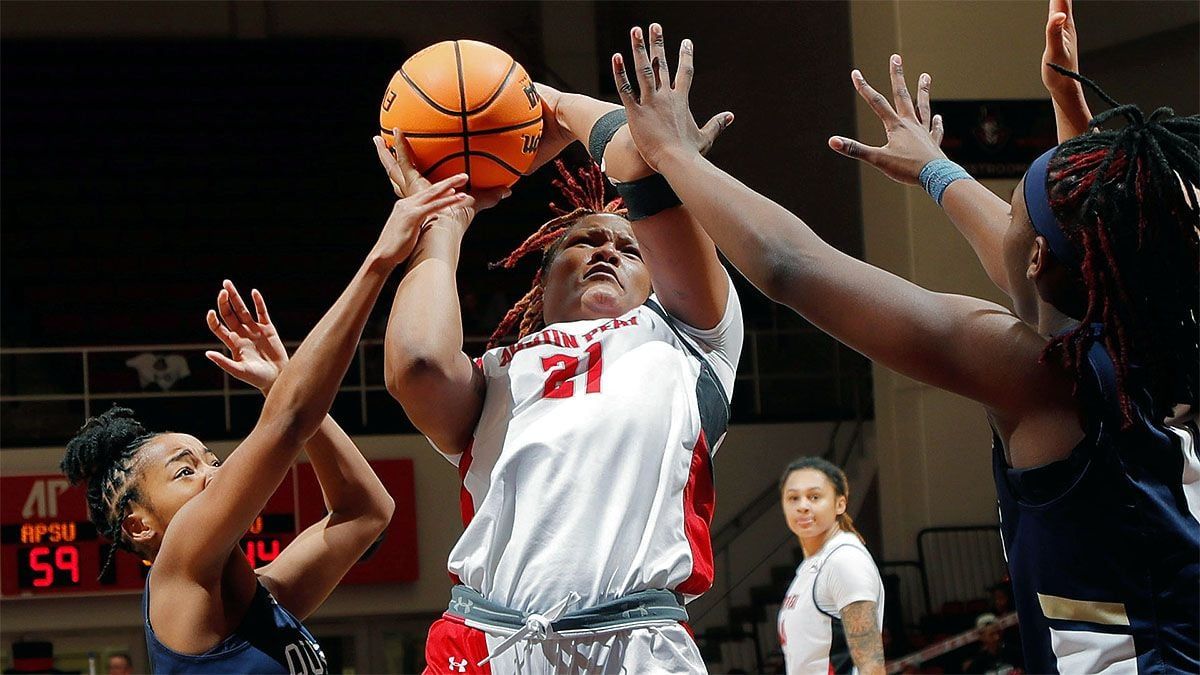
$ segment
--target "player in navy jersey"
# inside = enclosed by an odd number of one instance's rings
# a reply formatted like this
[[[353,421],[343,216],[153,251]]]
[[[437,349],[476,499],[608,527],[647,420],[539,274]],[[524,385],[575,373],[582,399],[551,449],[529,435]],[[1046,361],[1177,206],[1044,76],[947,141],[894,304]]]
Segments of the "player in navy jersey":
[[[222,462],[196,437],[179,433],[147,431],[126,408],[114,408],[88,421],[69,445],[61,468],[73,483],[86,482],[90,517],[102,534],[117,545],[152,562],[143,603],[148,648],[153,672],[234,673],[327,673],[322,650],[300,622],[322,603],[346,572],[386,528],[395,504],[356,447],[327,413],[358,344],[363,326],[387,277],[412,251],[423,223],[442,208],[472,199],[453,190],[467,181],[461,174],[397,202],[378,240],[353,280],[289,361],[258,291],[252,293],[257,316],[252,315],[229,280],[217,298],[222,321],[210,310],[208,326],[232,352],[232,358],[211,351],[207,356],[230,374],[262,389],[267,396],[258,422],[247,438]],[[254,570],[238,544],[291,467],[301,448],[305,448],[324,494],[329,515],[299,534],[272,562]]]
[[[1200,467],[1194,446],[1197,394],[1198,212],[1200,120],[1162,109],[1147,117],[1132,106],[1116,106],[1090,121],[1092,128],[1126,117],[1123,128],[1093,131],[1065,142],[1036,161],[1012,197],[1011,209],[948,162],[938,148],[943,128],[929,113],[929,76],[922,76],[916,101],[907,90],[899,54],[890,59],[894,106],[853,70],[852,83],[883,122],[889,142],[877,149],[840,136],[829,140],[832,149],[869,163],[903,184],[923,184],[974,242],[992,278],[1013,298],[1014,311],[976,298],[931,292],[829,247],[795,216],[712,165],[696,151],[697,127],[688,106],[688,85],[671,87],[662,40],[647,49],[634,29],[633,52],[639,95],[635,96],[621,55],[613,56],[614,75],[639,152],[670,184],[732,263],[770,297],[796,310],[820,328],[886,367],[985,404],[996,433],[996,479],[1028,669],[1038,672],[1200,672],[1200,522]],[[692,45],[683,42],[679,69],[690,85]],[[1062,16],[1053,16],[1047,32],[1062,37]]]

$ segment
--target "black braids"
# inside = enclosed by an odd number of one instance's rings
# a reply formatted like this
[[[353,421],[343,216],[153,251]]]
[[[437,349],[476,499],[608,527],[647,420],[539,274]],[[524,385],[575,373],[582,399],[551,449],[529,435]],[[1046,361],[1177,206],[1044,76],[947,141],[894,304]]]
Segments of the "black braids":
[[[1080,82],[1091,88],[1095,92],[1106,102],[1111,106],[1116,107],[1120,107],[1119,103],[1105,92],[1093,81],[1080,74],[1053,63],[1045,64],[1060,74]]]
[[[1113,107],[1088,123],[1094,128],[1118,116],[1129,123],[1118,131],[1097,130],[1061,144],[1050,171],[1051,206],[1065,233],[1084,254],[1080,278],[1087,292],[1083,323],[1079,328],[1051,341],[1046,352],[1059,351],[1064,366],[1080,377],[1088,345],[1098,340],[1114,361],[1124,425],[1132,423],[1132,391],[1144,389],[1150,394],[1151,417],[1162,420],[1178,402],[1196,406],[1200,383],[1194,368],[1200,354],[1197,326],[1200,294],[1200,200],[1193,191],[1200,179],[1200,116],[1174,117],[1171,108],[1160,107],[1147,116],[1134,106],[1120,105],[1090,80],[1054,65],[1056,71],[1085,84]],[[1091,322],[1102,326],[1098,335],[1087,327]],[[1142,375],[1134,378],[1133,364],[1142,367]]]

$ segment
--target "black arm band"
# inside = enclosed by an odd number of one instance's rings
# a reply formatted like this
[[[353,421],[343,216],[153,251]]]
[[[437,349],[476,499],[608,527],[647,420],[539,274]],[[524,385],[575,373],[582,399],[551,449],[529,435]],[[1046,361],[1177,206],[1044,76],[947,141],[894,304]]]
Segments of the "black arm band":
[[[594,161],[598,164],[602,164],[605,149],[617,131],[623,126],[627,124],[627,117],[624,109],[620,108],[611,111],[600,117],[593,126],[589,134],[588,150]]]
[[[664,210],[682,204],[666,180],[659,174],[654,174],[631,182],[615,183],[617,191],[622,198],[628,210],[628,219],[633,222],[654,215]],[[595,162],[602,165],[605,149],[617,131],[628,123],[625,109],[617,109],[605,114],[596,121],[589,134],[588,150]]]
[[[628,210],[627,218],[631,221],[635,221],[655,215],[664,210],[680,205],[681,201],[674,192],[666,179],[660,174],[655,173],[634,181],[619,183],[615,184],[617,191],[622,198]]]

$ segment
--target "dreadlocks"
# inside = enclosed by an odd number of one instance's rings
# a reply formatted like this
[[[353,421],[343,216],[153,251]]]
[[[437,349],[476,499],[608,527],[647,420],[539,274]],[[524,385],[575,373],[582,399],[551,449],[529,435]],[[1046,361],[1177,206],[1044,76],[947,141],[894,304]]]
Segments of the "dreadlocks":
[[[155,435],[148,432],[134,417],[133,410],[114,406],[100,415],[89,419],[70,442],[60,468],[72,485],[86,483],[86,493],[89,517],[99,532],[114,543],[100,573],[102,578],[111,563],[118,548],[133,552],[135,547],[123,536],[122,523],[129,505],[139,499],[137,487],[132,478],[134,473],[134,454]]]
[[[541,266],[535,275],[530,290],[509,309],[491,336],[486,348],[492,349],[506,336],[519,321],[518,339],[544,327],[542,314],[543,278],[558,251],[558,244],[575,223],[585,216],[601,213],[625,214],[620,198],[605,202],[604,177],[598,165],[592,162],[573,173],[567,169],[562,160],[556,160],[556,167],[561,177],[551,182],[564,195],[572,209],[568,210],[551,203],[550,208],[557,216],[545,223],[505,258],[489,265],[489,269],[511,269],[525,256],[535,251],[541,251],[543,255]]]
[[[1083,255],[1079,273],[1086,293],[1085,312],[1079,327],[1050,341],[1044,356],[1058,353],[1062,363],[1078,377],[1092,341],[1100,340],[1115,364],[1121,411],[1126,427],[1133,422],[1131,391],[1147,388],[1153,402],[1155,419],[1162,420],[1176,403],[1197,404],[1198,302],[1200,295],[1198,241],[1200,219],[1195,190],[1200,181],[1200,116],[1177,117],[1170,108],[1158,108],[1147,119],[1135,105],[1120,105],[1087,78],[1050,64],[1055,70],[1088,86],[1113,107],[1093,118],[1088,125],[1093,131],[1063,143],[1049,163],[1047,180],[1051,208],[1066,235]],[[1118,115],[1128,123],[1120,130],[1104,131],[1097,128]],[[1129,382],[1132,365],[1143,371],[1136,387]]]

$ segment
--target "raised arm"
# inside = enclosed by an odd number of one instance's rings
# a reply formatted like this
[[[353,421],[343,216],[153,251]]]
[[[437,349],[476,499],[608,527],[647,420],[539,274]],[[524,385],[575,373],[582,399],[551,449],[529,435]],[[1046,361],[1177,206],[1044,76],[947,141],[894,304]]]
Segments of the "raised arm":
[[[165,537],[155,564],[207,585],[218,578],[232,550],[276,489],[300,450],[322,424],[355,351],[364,325],[387,276],[412,252],[422,223],[437,211],[470,198],[454,191],[454,187],[465,184],[466,176],[456,176],[401,202],[395,208],[375,246],[340,297],[304,341],[271,388],[256,426],[199,494],[178,511]]]
[[[621,54],[613,57],[614,76],[628,113],[633,138],[648,163],[666,176],[677,193],[718,246],[744,275],[771,298],[796,310],[820,328],[879,363],[914,378],[968,396],[1004,413],[1015,413],[1037,397],[1029,395],[1049,377],[1038,361],[1044,341],[1004,308],[975,298],[934,293],[831,248],[797,217],[711,164],[687,140],[699,132],[687,104],[686,90],[659,90],[634,101]],[[885,124],[890,128],[903,122],[930,136],[917,120],[899,117],[879,94],[869,90],[870,99],[889,111]],[[681,70],[691,70],[691,43],[685,40],[681,49]]]
[[[729,295],[729,279],[712,242],[686,205],[679,205],[631,222],[642,254],[650,273],[657,298],[671,315],[694,327],[706,329],[716,326],[723,317]],[[598,119],[620,106],[581,95],[562,93],[539,84],[547,125],[562,130],[560,134],[588,145],[590,133]],[[642,87],[688,90],[691,73],[678,72],[673,81],[668,68],[662,29],[657,23],[649,26],[649,49],[639,27],[631,32]],[[627,183],[648,177],[654,172],[639,153],[627,126],[622,126],[604,149],[603,161],[606,174],[616,181]],[[709,120],[695,140],[700,153],[707,152],[716,138],[732,120],[732,113],[722,113]]]
[[[323,519],[307,528],[270,563],[257,570],[258,576],[282,605],[298,616],[307,616],[320,605],[349,569],[384,531],[394,510],[394,501],[351,439],[328,414],[304,447],[322,490],[327,513]],[[286,350],[270,317],[263,297],[256,289],[251,292],[255,313],[253,317],[235,287],[227,281],[217,298],[218,312],[210,310],[207,317],[209,328],[230,351],[230,358],[212,350],[205,355],[229,374],[259,389],[266,396],[288,362]]]
[[[482,410],[485,382],[481,370],[463,350],[464,337],[456,280],[456,274],[463,238],[476,211],[496,203],[507,192],[493,191],[470,203],[441,214],[428,225],[397,288],[387,326],[385,342],[385,380],[388,391],[401,405],[412,423],[446,455],[456,455],[466,450]],[[398,196],[412,193],[428,184],[410,162],[400,130],[394,130],[395,155],[376,137],[377,154]]]
[[[1041,75],[1043,83],[1051,96],[1055,114],[1058,142],[1060,143],[1087,132],[1089,122],[1092,116],[1080,83],[1055,71],[1047,64],[1054,64],[1075,72],[1079,72],[1079,56],[1078,37],[1074,23],[1072,0],[1049,0],[1048,17],[1046,28],[1046,45],[1041,61]]]

